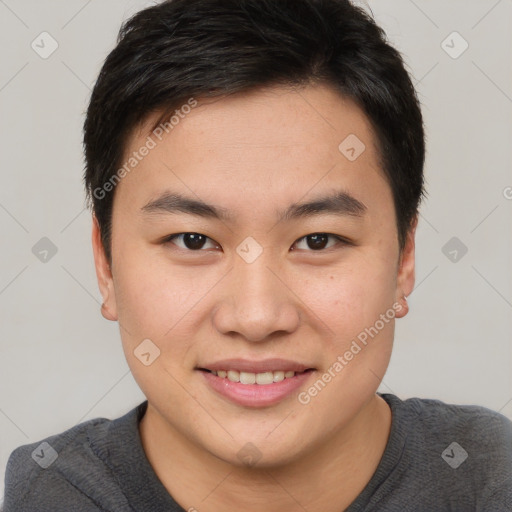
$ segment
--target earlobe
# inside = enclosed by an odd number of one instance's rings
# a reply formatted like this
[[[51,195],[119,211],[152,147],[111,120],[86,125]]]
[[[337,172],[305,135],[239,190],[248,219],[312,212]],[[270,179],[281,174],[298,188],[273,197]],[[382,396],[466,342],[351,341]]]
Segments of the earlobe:
[[[107,259],[101,238],[101,232],[98,221],[93,213],[92,222],[92,242],[94,257],[96,273],[98,284],[103,300],[101,308],[101,313],[106,320],[117,321],[117,309],[115,297],[115,292],[113,279],[110,266]]]
[[[108,308],[105,303],[104,301],[101,306],[101,313],[102,315],[105,319],[113,321],[117,321],[117,315],[113,315]]]
[[[409,311],[409,306],[407,301],[407,297],[404,295],[399,299],[397,303],[397,307],[395,313],[395,317],[397,318],[401,318],[407,315]]]
[[[409,310],[409,306],[407,302],[407,298],[412,292],[414,288],[415,278],[415,235],[418,219],[417,214],[412,221],[406,236],[406,241],[400,257],[400,261],[397,278],[396,296],[395,300],[400,306],[396,313],[397,318],[405,317]]]

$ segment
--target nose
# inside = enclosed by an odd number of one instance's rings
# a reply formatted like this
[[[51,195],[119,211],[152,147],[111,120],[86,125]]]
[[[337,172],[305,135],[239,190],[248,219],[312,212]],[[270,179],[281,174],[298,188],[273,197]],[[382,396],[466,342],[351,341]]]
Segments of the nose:
[[[289,334],[296,330],[300,322],[299,302],[276,264],[266,257],[265,252],[255,261],[249,264],[241,258],[236,258],[233,268],[226,280],[220,302],[214,311],[213,322],[217,330],[223,334],[233,336],[237,334],[249,341],[254,342],[264,341],[277,334]]]

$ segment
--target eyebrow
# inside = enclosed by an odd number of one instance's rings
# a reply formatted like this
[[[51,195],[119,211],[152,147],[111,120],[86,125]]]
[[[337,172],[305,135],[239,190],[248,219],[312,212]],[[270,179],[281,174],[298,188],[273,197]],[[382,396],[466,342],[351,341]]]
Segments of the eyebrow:
[[[285,210],[277,213],[278,221],[286,221],[323,214],[331,214],[343,216],[363,217],[367,209],[366,205],[345,191],[337,191],[328,195],[318,197],[309,202],[301,203],[294,203]],[[200,200],[189,198],[177,193],[166,192],[157,198],[149,202],[140,209],[145,213],[152,214],[173,214],[182,213],[224,221],[229,221],[235,218],[234,213],[225,208],[206,203]]]

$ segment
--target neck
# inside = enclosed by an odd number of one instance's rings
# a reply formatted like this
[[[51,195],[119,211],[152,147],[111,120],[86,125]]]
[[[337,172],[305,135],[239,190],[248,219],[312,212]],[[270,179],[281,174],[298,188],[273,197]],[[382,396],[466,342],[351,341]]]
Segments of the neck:
[[[263,468],[247,468],[234,466],[199,448],[171,427],[150,404],[139,426],[142,443],[147,457],[157,476],[174,499],[186,510],[209,512],[240,509],[248,512],[265,510],[269,512],[293,512],[306,509],[310,512],[338,512],[347,508],[367,485],[375,471],[385,450],[391,427],[391,412],[386,402],[374,394],[352,421],[341,431],[321,440],[321,444],[313,447],[306,454],[286,465]]]

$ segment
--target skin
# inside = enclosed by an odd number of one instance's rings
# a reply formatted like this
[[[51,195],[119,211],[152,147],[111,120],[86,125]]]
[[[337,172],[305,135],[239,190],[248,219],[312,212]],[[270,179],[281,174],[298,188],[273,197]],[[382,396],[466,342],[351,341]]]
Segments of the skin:
[[[265,511],[339,511],[348,507],[370,480],[384,452],[390,431],[391,413],[387,403],[375,393],[389,365],[395,325],[392,319],[306,406],[297,401],[297,392],[271,407],[245,407],[232,403],[208,387],[196,366],[227,358],[263,359],[279,357],[303,363],[316,369],[299,391],[307,390],[348,348],[359,333],[376,322],[395,302],[400,308],[395,317],[402,317],[409,311],[405,298],[414,287],[414,239],[416,220],[411,226],[405,248],[400,253],[391,189],[380,167],[371,125],[360,109],[325,85],[316,85],[297,90],[275,87],[209,101],[202,101],[117,185],[113,209],[111,268],[106,259],[94,217],[92,237],[98,281],[104,301],[103,316],[119,321],[124,351],[132,373],[150,403],[139,427],[144,450],[159,479],[182,508],[210,512],[225,510]],[[345,190],[367,207],[363,216],[323,214],[279,222],[275,212],[335,190]],[[141,208],[167,189],[232,211],[232,219],[223,221],[184,214],[146,214]],[[210,238],[202,250],[192,252],[181,239],[163,243],[164,236],[185,232],[200,233]],[[356,134],[367,148],[355,161],[349,161],[337,147],[350,134]],[[160,356],[147,367],[133,354],[136,347],[147,337],[160,349]],[[264,250],[250,265],[236,253],[237,246],[250,235]],[[312,250],[304,237],[316,233],[331,233],[350,240],[348,245],[331,238],[325,250]],[[144,144],[155,114],[133,133],[126,146],[126,158]],[[236,455],[249,442],[256,446],[261,457],[254,466],[247,465]]]

